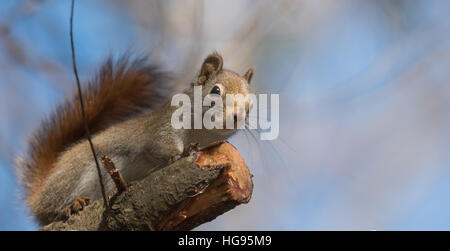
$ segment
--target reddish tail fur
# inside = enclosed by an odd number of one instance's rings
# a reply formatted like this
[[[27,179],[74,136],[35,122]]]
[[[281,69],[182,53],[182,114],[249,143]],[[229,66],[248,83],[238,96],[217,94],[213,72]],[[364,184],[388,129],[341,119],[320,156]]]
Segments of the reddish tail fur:
[[[88,83],[87,87],[83,89],[83,95],[88,123],[91,133],[94,134],[116,123],[130,118],[139,114],[144,110],[151,110],[162,104],[169,90],[168,79],[157,67],[147,64],[145,59],[130,60],[129,56],[125,56],[115,62],[110,58],[102,67],[99,73],[93,81]],[[84,138],[85,134],[78,94],[71,99],[66,99],[65,103],[59,105],[53,113],[47,119],[43,120],[40,127],[34,134],[29,143],[28,155],[24,159],[19,161],[21,178],[26,188],[26,195],[28,200],[35,194],[39,192],[41,186],[52,169],[59,153],[63,152],[70,145]]]

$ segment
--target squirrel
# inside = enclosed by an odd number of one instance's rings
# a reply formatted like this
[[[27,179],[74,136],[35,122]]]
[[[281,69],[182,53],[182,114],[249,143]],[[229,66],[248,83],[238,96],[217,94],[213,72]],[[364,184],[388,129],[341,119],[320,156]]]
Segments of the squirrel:
[[[169,102],[161,106],[161,102],[169,96],[161,92],[168,84],[169,76],[144,59],[131,60],[127,55],[115,62],[111,58],[100,68],[100,74],[82,90],[87,120],[92,136],[92,140],[98,156],[108,156],[127,182],[138,180],[167,165],[173,157],[181,155],[190,144],[197,143],[202,147],[220,140],[225,140],[236,132],[236,129],[174,129],[171,125],[171,115],[178,108]],[[39,224],[45,225],[64,218],[69,214],[78,212],[91,201],[102,197],[93,155],[86,139],[78,96],[74,95],[72,99],[67,99],[48,118],[44,120],[29,142],[26,157],[18,158],[19,176],[25,189],[25,200]],[[202,86],[202,96],[212,93],[219,94],[224,102],[226,94],[250,94],[249,84],[253,74],[251,67],[243,76],[223,68],[223,58],[217,53],[212,53],[206,57],[191,85],[184,93],[193,98],[194,86]],[[107,194],[114,191],[115,186],[111,178],[102,167],[101,174]],[[248,116],[248,100],[246,100],[244,112],[244,118]],[[238,111],[234,109],[234,118]]]

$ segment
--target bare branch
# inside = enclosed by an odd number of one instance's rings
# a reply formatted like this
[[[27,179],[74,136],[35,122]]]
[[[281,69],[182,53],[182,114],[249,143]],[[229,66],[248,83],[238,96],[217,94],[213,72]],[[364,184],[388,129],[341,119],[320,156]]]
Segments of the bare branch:
[[[53,223],[42,228],[43,231],[60,230],[189,230],[213,219],[240,204],[248,202],[251,198],[253,187],[251,176],[245,163],[237,151],[231,144],[222,142],[183,158],[137,182],[132,184],[126,192],[113,197],[110,201],[112,210],[106,212],[101,200],[96,200],[77,215],[73,215],[67,220]]]

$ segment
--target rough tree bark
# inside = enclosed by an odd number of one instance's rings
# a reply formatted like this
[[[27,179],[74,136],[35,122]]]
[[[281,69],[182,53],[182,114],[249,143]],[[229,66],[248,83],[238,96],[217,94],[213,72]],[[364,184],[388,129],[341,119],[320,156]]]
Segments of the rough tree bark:
[[[235,148],[227,142],[218,142],[208,147],[183,158],[137,182],[131,183],[126,191],[111,198],[110,202],[111,210],[105,210],[102,200],[97,200],[84,208],[79,214],[73,215],[66,220],[50,224],[40,229],[45,231],[58,230],[190,230],[213,219],[240,204],[246,203],[250,200],[253,188],[252,177],[245,163]]]

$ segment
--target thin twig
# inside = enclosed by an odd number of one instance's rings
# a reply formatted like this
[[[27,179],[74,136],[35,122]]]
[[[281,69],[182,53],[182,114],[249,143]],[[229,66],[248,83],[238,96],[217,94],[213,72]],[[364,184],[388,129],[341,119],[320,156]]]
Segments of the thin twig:
[[[72,54],[73,69],[76,79],[78,90],[79,98],[81,106],[81,110],[85,129],[86,133],[86,137],[90,145],[91,150],[95,161],[98,174],[105,208],[108,210],[109,208],[108,200],[107,200],[104,186],[103,181],[101,175],[100,167],[94,146],[92,142],[84,107],[80,82],[76,65],[75,51],[74,47],[73,34],[73,24],[74,4],[74,0],[72,0],[71,3],[70,29],[70,38]]]
[[[127,190],[127,184],[123,178],[119,171],[115,166],[111,159],[107,156],[103,155],[101,158],[101,161],[105,169],[106,169],[113,180],[116,186],[118,194],[119,194]]]

